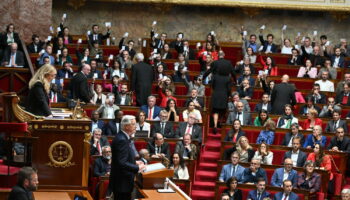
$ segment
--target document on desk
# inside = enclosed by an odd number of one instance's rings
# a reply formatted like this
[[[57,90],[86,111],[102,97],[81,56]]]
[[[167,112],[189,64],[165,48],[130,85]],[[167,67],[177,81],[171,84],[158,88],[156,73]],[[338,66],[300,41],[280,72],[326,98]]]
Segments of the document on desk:
[[[145,172],[149,172],[157,170],[167,168],[161,163],[156,163],[154,164],[150,164],[146,166],[146,168]]]
[[[49,200],[71,200],[67,192],[41,192],[37,191],[39,192],[33,192],[34,199],[37,200]]]

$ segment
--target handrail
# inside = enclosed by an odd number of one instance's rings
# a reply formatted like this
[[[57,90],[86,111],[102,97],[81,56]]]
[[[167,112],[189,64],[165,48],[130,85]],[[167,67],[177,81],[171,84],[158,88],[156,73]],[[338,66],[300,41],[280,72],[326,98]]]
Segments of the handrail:
[[[21,39],[20,38],[22,48],[25,55],[26,61],[27,59],[28,66],[32,76],[34,76],[34,68],[29,55],[27,48],[24,41]]]

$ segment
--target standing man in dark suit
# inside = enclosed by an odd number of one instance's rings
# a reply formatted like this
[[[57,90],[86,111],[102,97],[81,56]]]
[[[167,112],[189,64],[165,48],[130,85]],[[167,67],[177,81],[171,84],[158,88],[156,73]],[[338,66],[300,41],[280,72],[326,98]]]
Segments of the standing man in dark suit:
[[[160,113],[160,121],[153,124],[152,131],[152,135],[154,135],[156,133],[160,133],[166,138],[175,138],[174,130],[173,125],[173,123],[169,121],[167,121],[168,117],[168,112],[165,110],[161,110]]]
[[[292,182],[291,180],[286,180],[284,181],[283,182],[283,187],[284,191],[283,192],[279,192],[274,195],[274,200],[286,200],[288,197],[288,200],[298,200],[299,198],[297,194],[293,192],[292,191],[293,187]]]
[[[266,186],[266,182],[264,178],[259,178],[256,184],[257,189],[249,191],[248,195],[247,200],[263,200],[265,198],[270,198],[270,194],[269,192],[265,190]]]
[[[111,27],[107,26],[107,32],[104,36],[102,33],[99,33],[99,26],[95,24],[95,25],[92,26],[92,32],[89,36],[88,34],[89,40],[91,43],[96,42],[100,45],[102,45],[103,41],[103,40],[107,39],[110,35],[110,28]]]
[[[293,107],[296,103],[296,100],[294,90],[295,90],[293,86],[288,83],[289,81],[289,76],[285,74],[285,75],[282,76],[282,83],[278,84],[273,88],[271,96],[272,112],[274,114],[280,114],[280,115],[284,114],[284,106],[287,104],[291,104]]]
[[[346,133],[348,132],[348,128],[347,123],[345,120],[341,120],[340,115],[341,117],[341,112],[339,111],[334,111],[333,114],[333,119],[329,121],[328,122],[325,131],[331,133],[335,133],[337,128],[341,127],[342,128],[343,128]]]
[[[136,56],[137,64],[133,65],[132,69],[132,73],[131,90],[136,92],[136,102],[138,106],[144,105],[147,104],[147,99],[151,94],[152,85],[154,76],[152,67],[144,62],[144,55],[141,53],[137,53]]]
[[[152,158],[163,158],[165,157],[169,159],[170,157],[170,153],[169,144],[166,142],[164,142],[164,138],[162,134],[156,132],[153,138],[153,141],[148,143],[147,145],[147,149],[149,152]]]
[[[301,138],[298,136],[297,136],[293,138],[293,149],[289,151],[285,152],[283,160],[284,160],[287,158],[291,158],[291,159],[293,163],[293,167],[303,167],[307,157],[306,153],[300,150],[301,144]]]
[[[87,75],[90,73],[91,69],[90,65],[86,64],[85,63],[82,67],[82,70],[75,75],[72,79],[70,84],[70,88],[73,100],[74,99],[79,99],[84,102],[87,103],[93,103],[92,98],[91,100],[92,95],[89,89],[88,81],[87,79]]]
[[[130,139],[132,134],[136,133],[136,120],[134,116],[129,115],[125,115],[122,119],[121,124],[121,130],[116,136],[113,140],[112,145],[112,160],[110,180],[110,184],[109,188],[112,190],[116,200],[131,200],[131,194],[133,190],[134,186],[134,180],[135,174],[145,169],[145,164],[141,161],[135,161],[134,153],[130,144]]]
[[[202,127],[195,123],[197,119],[195,114],[191,113],[192,114],[189,114],[188,122],[180,122],[178,127],[176,130],[175,134],[177,138],[181,138],[187,133],[191,135],[192,135],[192,140],[198,140],[200,144],[202,140]]]
[[[17,185],[13,187],[9,195],[8,200],[32,200],[32,192],[37,190],[38,184],[39,184],[38,179],[37,171],[31,167],[24,167],[19,170],[17,180],[18,180]]]
[[[345,132],[346,133],[342,127],[340,127],[336,129],[336,136],[334,136],[332,137],[329,145],[328,144],[328,149],[332,151],[339,152],[343,152],[350,153],[350,140],[348,137],[344,137]]]
[[[10,51],[6,52],[5,53],[3,58],[2,65],[10,67],[24,67],[25,62],[24,61],[24,56],[22,52],[17,50],[18,48],[18,47],[17,43],[12,43],[10,47]]]

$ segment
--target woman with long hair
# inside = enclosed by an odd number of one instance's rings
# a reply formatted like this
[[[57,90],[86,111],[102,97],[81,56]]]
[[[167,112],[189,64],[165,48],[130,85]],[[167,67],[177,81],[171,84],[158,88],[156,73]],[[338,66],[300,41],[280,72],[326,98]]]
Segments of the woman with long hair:
[[[237,151],[237,152],[240,156],[240,162],[250,162],[254,156],[254,151],[252,147],[253,146],[250,146],[248,138],[245,136],[241,136],[234,147],[229,149],[225,150],[224,156],[224,160],[230,160],[230,157],[233,152]]]
[[[269,145],[272,145],[274,141],[275,129],[275,122],[272,120],[270,120],[266,122],[264,126],[264,130],[261,130],[257,139],[256,144],[262,144],[260,143],[264,142]]]
[[[228,132],[224,140],[224,141],[228,141],[237,142],[240,138],[241,136],[245,136],[245,132],[241,130],[241,124],[240,120],[236,119],[235,119],[232,124],[232,127]]]
[[[42,116],[48,116],[52,115],[49,105],[49,97],[48,95],[50,91],[50,85],[51,81],[55,79],[57,72],[54,66],[47,64],[46,64],[41,67],[38,70],[31,79],[29,83],[29,94],[27,98],[27,101],[26,110],[31,113],[35,115]]]
[[[268,120],[272,120],[271,119],[268,115],[268,112],[267,111],[263,109],[264,110],[261,110],[256,118],[255,117],[254,124],[256,126],[265,126],[265,124]]]
[[[292,110],[292,106],[289,104],[287,104],[283,107],[285,108],[285,112],[282,116],[278,118],[277,124],[277,128],[283,128],[290,129],[291,124],[296,123],[298,123],[298,119],[295,117],[294,116]]]
[[[253,158],[254,159],[259,159],[261,160],[261,164],[272,165],[273,155],[273,151],[272,153],[269,149],[269,144],[268,146],[266,142],[262,142],[259,146],[257,150],[256,152],[255,150],[255,154]]]
[[[148,135],[150,135],[151,126],[150,123],[146,122],[146,113],[144,111],[140,111],[137,118],[136,129],[138,131],[148,131]]]
[[[170,99],[167,101],[167,105],[165,109],[169,114],[168,115],[168,121],[178,122],[179,120],[179,113],[176,105],[176,101],[172,99]]]
[[[189,179],[189,175],[188,170],[185,164],[185,162],[182,155],[179,154],[181,153],[175,152],[171,157],[170,164],[170,168],[173,169],[174,169],[174,174],[173,178],[176,179],[187,180]]]
[[[200,111],[195,108],[195,103],[192,101],[191,100],[188,104],[188,106],[186,110],[184,110],[182,114],[183,114],[183,119],[186,123],[188,121],[188,117],[190,114],[194,114],[196,117],[198,123],[202,123],[202,117]]]
[[[68,53],[68,48],[64,47],[61,52],[61,54],[57,54],[56,57],[57,57],[56,62],[56,64],[61,65],[63,65],[63,63],[67,62],[72,64],[73,62],[73,61],[71,57]]]
[[[309,191],[311,194],[315,194],[315,193],[320,191],[321,180],[321,176],[317,173],[315,171],[315,167],[316,167],[314,162],[310,160],[309,160],[305,162],[304,167],[304,171],[298,175],[297,187],[300,189],[304,189]]]
[[[263,66],[263,70],[264,70],[266,75],[267,73],[270,76],[276,76],[280,75],[278,73],[278,69],[277,65],[276,65],[274,60],[273,57],[267,56],[266,60],[264,61],[263,57],[260,54],[260,62]]]
[[[227,190],[226,188],[223,192],[223,193],[227,193],[229,195],[230,199],[231,200],[242,200],[242,192],[241,190],[237,188],[238,182],[237,178],[234,176],[230,178],[226,181]]]

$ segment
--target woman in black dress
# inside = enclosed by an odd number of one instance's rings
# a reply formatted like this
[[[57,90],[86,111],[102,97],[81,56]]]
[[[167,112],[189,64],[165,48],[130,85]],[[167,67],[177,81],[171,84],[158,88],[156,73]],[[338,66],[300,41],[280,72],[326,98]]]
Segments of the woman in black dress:
[[[242,200],[242,191],[239,189],[237,189],[238,182],[236,177],[232,176],[234,177],[229,178],[226,183],[226,184],[228,188],[229,189],[223,190],[225,191],[222,193],[226,193],[228,194],[230,198],[228,199],[233,200]]]
[[[53,65],[47,64],[46,64],[39,68],[39,69],[31,79],[29,83],[29,90],[30,88],[29,94],[27,98],[27,103],[26,110],[31,113],[38,116],[48,116],[52,115],[50,110],[49,103],[49,96],[48,96],[50,89],[50,84],[53,79],[55,79],[57,72]]]

